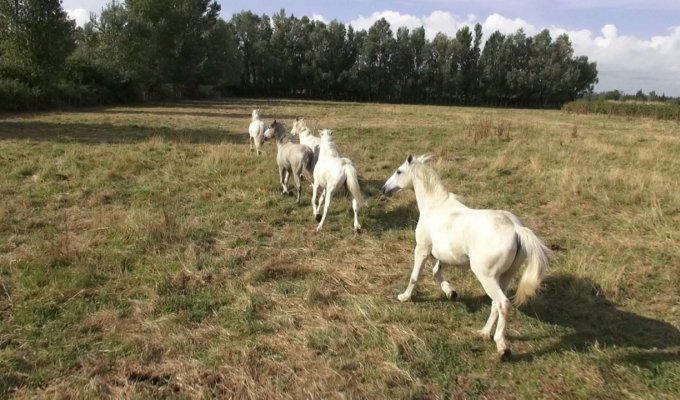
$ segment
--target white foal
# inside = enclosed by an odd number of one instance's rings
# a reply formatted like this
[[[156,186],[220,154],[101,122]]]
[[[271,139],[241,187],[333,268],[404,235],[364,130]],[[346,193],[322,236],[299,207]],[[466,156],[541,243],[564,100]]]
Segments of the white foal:
[[[332,196],[336,191],[345,185],[353,197],[352,206],[354,213],[354,220],[353,225],[356,232],[362,228],[358,221],[358,212],[363,200],[359,185],[357,172],[351,160],[339,156],[336,146],[332,139],[332,130],[325,129],[321,131],[320,149],[318,160],[314,168],[313,176],[314,178],[312,200],[313,215],[319,223],[317,231],[321,230],[325,221]],[[321,188],[322,190],[317,207],[316,199],[317,192]],[[324,202],[323,216],[319,216],[319,210],[322,202]]]
[[[496,327],[493,337],[502,360],[507,359],[511,353],[505,338],[506,321],[510,306],[505,290],[514,274],[524,262],[528,261],[516,292],[515,303],[519,305],[530,299],[535,294],[548,267],[549,250],[532,231],[521,223],[518,218],[508,211],[470,209],[460,202],[455,195],[446,190],[436,172],[425,163],[430,156],[409,157],[387,181],[382,189],[385,195],[393,194],[412,185],[414,189],[420,214],[416,229],[416,243],[413,269],[407,289],[397,297],[402,303],[410,299],[423,265],[431,253],[437,260],[432,272],[436,280],[449,299],[457,295],[443,276],[441,264],[458,265],[468,265],[479,280],[492,303],[490,315],[485,325],[478,333],[488,339],[495,323]]]
[[[257,155],[261,154],[260,153],[260,149],[263,143],[264,139],[265,124],[260,118],[260,109],[256,109],[252,111],[252,117],[251,122],[249,126],[249,131],[250,149],[251,151],[255,150]]]

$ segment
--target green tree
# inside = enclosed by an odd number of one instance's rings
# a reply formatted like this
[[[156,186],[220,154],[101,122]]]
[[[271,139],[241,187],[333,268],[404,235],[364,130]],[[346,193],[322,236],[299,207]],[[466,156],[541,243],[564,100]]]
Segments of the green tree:
[[[64,62],[75,46],[74,32],[75,26],[74,22],[70,20],[62,8],[61,0],[0,0],[0,76],[7,78],[16,79],[33,85],[53,83],[59,79],[64,69]]]

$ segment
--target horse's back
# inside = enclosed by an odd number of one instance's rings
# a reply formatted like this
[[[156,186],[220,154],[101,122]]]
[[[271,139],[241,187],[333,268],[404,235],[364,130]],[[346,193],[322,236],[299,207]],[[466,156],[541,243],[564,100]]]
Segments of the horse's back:
[[[249,133],[251,136],[255,136],[262,133],[264,130],[264,122],[260,120],[255,120],[250,123],[249,128]]]

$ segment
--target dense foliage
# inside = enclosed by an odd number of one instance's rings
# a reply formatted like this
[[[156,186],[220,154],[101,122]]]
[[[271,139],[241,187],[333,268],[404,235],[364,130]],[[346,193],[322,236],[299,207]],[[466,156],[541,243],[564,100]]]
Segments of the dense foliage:
[[[565,34],[553,39],[546,29],[532,38],[520,30],[510,36],[493,32],[483,45],[482,26],[462,27],[453,38],[440,33],[433,40],[426,39],[424,29],[398,28],[395,33],[385,19],[378,20],[367,30],[358,31],[337,21],[327,23],[288,15],[282,10],[271,17],[245,11],[235,15],[227,22],[219,18],[220,5],[211,0],[114,0],[81,29],[64,13],[60,0],[0,0],[0,109],[30,109],[66,104],[76,105],[224,95],[293,97],[371,101],[464,104],[555,106],[591,92],[597,80],[596,64],[581,56],[574,56],[571,43]]]

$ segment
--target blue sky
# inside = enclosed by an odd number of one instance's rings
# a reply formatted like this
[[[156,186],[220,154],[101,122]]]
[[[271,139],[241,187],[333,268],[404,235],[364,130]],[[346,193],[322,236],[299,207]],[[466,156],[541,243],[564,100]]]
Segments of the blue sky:
[[[360,29],[369,27],[376,19],[384,17],[392,24],[394,31],[399,26],[415,27],[423,25],[431,38],[439,31],[452,35],[462,26],[481,23],[486,37],[496,29],[508,34],[521,27],[531,35],[546,27],[554,34],[569,33],[576,55],[585,55],[598,64],[600,82],[596,87],[597,91],[619,89],[632,94],[639,89],[680,97],[680,0],[555,0],[551,1],[525,0],[492,1],[488,0],[412,0],[384,1],[338,0],[334,1],[286,0],[270,1],[218,0],[222,7],[222,15],[225,19],[242,10],[250,10],[258,14],[272,14],[283,8],[288,14],[303,15],[326,21],[336,19]],[[90,12],[97,12],[110,0],[63,0],[63,6],[80,24],[87,20]]]

